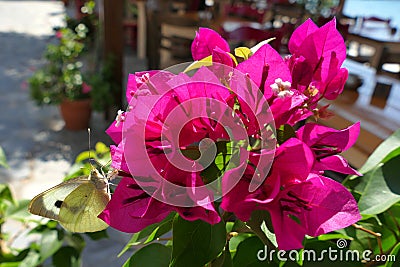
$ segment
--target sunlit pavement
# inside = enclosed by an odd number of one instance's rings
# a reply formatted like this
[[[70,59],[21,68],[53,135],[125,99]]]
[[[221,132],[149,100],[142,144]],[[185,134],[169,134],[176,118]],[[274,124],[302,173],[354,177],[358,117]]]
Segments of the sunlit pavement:
[[[88,137],[86,131],[74,132],[65,130],[57,106],[38,107],[30,100],[28,87],[26,80],[42,62],[41,57],[46,45],[54,40],[52,28],[58,25],[62,25],[65,14],[65,10],[61,1],[0,1],[0,145],[5,150],[10,169],[0,168],[0,183],[10,183],[18,199],[29,198],[46,189],[59,183],[68,171],[71,164],[75,158],[80,152],[88,149]],[[96,242],[88,241],[83,256],[83,266],[121,266],[130,253],[128,252],[125,257],[117,258],[119,252],[125,244],[128,236],[109,230],[110,239]],[[101,141],[107,143],[111,142],[104,132],[107,125],[102,118],[102,114],[94,114],[91,122],[92,134],[92,144]],[[21,247],[30,241],[25,238],[15,239],[14,245]],[[7,228],[17,231],[15,224],[10,224]]]

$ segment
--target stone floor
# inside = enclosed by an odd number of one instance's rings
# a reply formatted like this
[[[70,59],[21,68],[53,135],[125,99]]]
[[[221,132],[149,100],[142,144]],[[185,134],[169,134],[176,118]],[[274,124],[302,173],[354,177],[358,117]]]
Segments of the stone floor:
[[[18,199],[29,199],[44,190],[61,182],[77,155],[81,152],[88,149],[88,135],[86,131],[73,132],[64,129],[64,124],[60,116],[57,106],[50,106],[38,107],[30,100],[27,79],[42,63],[41,58],[46,45],[54,40],[52,28],[63,24],[63,20],[66,11],[61,1],[31,1],[0,1],[0,146],[4,149],[10,168],[8,169],[0,168],[0,183],[9,183]],[[95,242],[88,240],[83,255],[83,266],[121,266],[131,253],[127,253],[119,259],[117,255],[131,236],[109,230],[110,239]],[[94,113],[91,123],[91,137],[93,146],[98,140],[108,144],[112,142],[104,132],[108,125],[103,119],[103,115]],[[132,71],[144,68],[144,64],[128,53],[126,57],[126,68]],[[20,238],[15,241],[15,247],[21,247],[30,241],[25,238]],[[13,225],[6,225],[12,232],[17,226]]]

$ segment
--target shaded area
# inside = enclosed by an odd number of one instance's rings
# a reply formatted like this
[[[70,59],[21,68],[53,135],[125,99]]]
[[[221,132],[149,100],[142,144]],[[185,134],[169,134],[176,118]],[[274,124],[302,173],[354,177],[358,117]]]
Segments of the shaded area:
[[[38,107],[30,100],[27,80],[38,67],[43,63],[42,54],[47,44],[53,41],[53,37],[43,36],[43,37],[11,32],[7,33],[1,32],[0,37],[1,49],[0,58],[0,100],[0,144],[4,149],[10,164],[10,170],[0,169],[0,182],[10,182],[31,177],[37,164],[35,161],[60,161],[72,162],[81,151],[88,149],[88,136],[86,131],[72,132],[63,129],[63,123],[57,106],[48,106]],[[94,114],[91,125],[92,129],[92,140],[93,146],[97,141],[112,142],[104,133],[107,125],[103,120],[101,114]],[[54,179],[61,179],[65,170],[55,169]]]

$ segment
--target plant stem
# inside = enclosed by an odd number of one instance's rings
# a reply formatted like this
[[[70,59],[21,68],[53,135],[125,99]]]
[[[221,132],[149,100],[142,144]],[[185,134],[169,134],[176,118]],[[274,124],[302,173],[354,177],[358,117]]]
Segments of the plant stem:
[[[362,226],[357,224],[353,224],[353,226],[357,229],[361,230],[374,236],[377,238],[377,241],[380,251],[381,256],[383,254],[384,254],[381,237],[382,235],[371,230],[367,229]]]
[[[277,249],[275,246],[268,238],[262,230],[260,224],[254,221],[250,220],[246,223],[246,224],[261,240],[268,248],[268,249],[273,250]]]

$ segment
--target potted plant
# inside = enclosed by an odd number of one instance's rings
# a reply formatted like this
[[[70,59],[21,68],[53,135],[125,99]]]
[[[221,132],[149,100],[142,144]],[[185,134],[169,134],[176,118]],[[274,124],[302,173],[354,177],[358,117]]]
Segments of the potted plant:
[[[45,54],[46,63],[43,67],[35,72],[33,76],[29,79],[30,91],[31,96],[38,105],[49,104],[60,104],[61,113],[66,123],[66,129],[77,130],[87,128],[88,126],[91,111],[90,106],[90,86],[85,84],[82,71],[83,65],[81,58],[84,48],[84,44],[82,41],[85,35],[85,26],[82,24],[76,27],[76,32],[68,28],[63,28],[56,32],[59,39],[59,44],[48,44]]]
[[[99,99],[98,94],[108,99],[112,99],[111,91],[112,85],[108,75],[101,77],[103,74],[110,73],[106,68],[109,64],[106,62],[100,70],[96,67],[95,60],[89,58],[92,53],[88,53],[94,42],[94,28],[96,24],[93,21],[93,6],[89,4],[93,1],[90,1],[87,8],[89,11],[87,17],[82,18],[80,24],[75,20],[67,19],[67,26],[56,30],[57,43],[48,45],[44,55],[46,62],[44,66],[35,72],[29,80],[30,92],[31,97],[38,105],[51,104],[59,104],[60,108],[61,114],[65,122],[65,128],[72,130],[80,130],[88,128],[92,109],[92,103],[97,103],[93,106],[96,111],[100,111],[108,107],[106,104],[97,104],[98,101],[92,101],[92,97]],[[95,87],[98,90],[91,90]],[[91,23],[85,23],[86,20]]]

